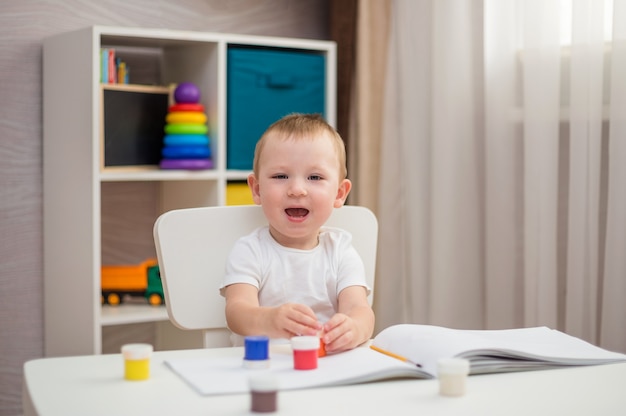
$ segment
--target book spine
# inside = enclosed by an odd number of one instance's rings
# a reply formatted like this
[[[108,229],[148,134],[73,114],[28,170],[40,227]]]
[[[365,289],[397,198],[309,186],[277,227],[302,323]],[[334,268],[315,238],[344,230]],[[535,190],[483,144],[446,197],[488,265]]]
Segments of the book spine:
[[[101,68],[100,75],[101,75],[100,79],[101,83],[107,83],[108,81],[108,60],[109,52],[107,48],[101,48],[100,55],[100,62]]]
[[[113,49],[109,49],[108,60],[108,83],[116,83],[117,73],[116,75],[115,60],[115,50]]]
[[[122,61],[118,58],[117,73],[117,75],[118,83],[122,83],[127,84],[127,82],[126,63]]]

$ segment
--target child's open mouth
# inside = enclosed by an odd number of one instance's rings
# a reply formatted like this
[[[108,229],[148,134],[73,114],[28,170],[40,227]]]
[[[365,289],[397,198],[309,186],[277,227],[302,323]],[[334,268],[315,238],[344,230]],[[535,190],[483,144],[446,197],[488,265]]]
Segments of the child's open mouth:
[[[304,208],[289,208],[285,210],[286,214],[291,217],[305,217],[309,212],[309,210]]]

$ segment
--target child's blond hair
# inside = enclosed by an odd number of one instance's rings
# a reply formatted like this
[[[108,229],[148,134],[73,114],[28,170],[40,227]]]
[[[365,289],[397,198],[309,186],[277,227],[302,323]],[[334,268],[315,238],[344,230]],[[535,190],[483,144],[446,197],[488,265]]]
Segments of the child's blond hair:
[[[345,145],[341,137],[335,129],[326,122],[320,114],[312,114],[292,113],[273,123],[264,133],[256,144],[253,163],[253,169],[254,173],[258,178],[259,170],[259,161],[264,145],[267,141],[268,137],[277,138],[281,140],[294,139],[307,139],[312,140],[316,139],[318,135],[326,133],[331,139],[335,148],[338,160],[338,165],[341,181],[347,177],[346,156]]]

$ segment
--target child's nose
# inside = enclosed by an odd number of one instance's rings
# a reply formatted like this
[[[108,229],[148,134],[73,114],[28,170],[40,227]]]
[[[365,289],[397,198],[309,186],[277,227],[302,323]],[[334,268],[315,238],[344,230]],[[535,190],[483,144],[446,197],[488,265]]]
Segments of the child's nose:
[[[292,181],[291,180],[288,190],[288,195],[290,196],[294,196],[298,197],[301,196],[305,196],[307,193],[306,188],[304,184],[301,180],[296,179]]]

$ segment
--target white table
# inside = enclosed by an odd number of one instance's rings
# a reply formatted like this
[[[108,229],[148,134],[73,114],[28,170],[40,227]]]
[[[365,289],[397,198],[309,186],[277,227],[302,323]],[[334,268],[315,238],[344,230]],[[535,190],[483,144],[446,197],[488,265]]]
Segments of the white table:
[[[278,392],[278,414],[283,415],[426,415],[611,415],[626,414],[626,363],[609,365],[516,373],[469,376],[466,395],[457,399],[438,396],[438,380],[395,380],[357,385]],[[222,348],[155,352],[151,361],[151,378],[142,382],[128,382],[123,380],[123,360],[119,354],[37,359],[24,364],[24,385],[23,398],[25,415],[160,415],[237,415],[250,414],[250,396],[246,394],[202,397],[165,366],[164,360],[177,357],[200,357],[243,356],[243,348]]]

